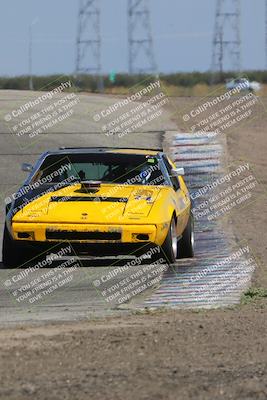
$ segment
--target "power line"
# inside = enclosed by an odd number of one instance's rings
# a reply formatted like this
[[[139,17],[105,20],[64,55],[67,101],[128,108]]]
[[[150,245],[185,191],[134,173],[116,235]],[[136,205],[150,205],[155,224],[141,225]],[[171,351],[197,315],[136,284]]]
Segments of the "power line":
[[[265,66],[267,69],[267,0],[265,0]]]
[[[29,90],[33,90],[34,89],[33,84],[32,67],[32,24],[30,24],[29,29],[29,61]]]

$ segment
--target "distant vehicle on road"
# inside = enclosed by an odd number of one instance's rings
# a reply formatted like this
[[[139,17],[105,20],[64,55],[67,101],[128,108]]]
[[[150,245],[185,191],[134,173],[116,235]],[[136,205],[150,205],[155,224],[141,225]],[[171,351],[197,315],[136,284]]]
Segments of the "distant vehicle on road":
[[[258,82],[254,81],[250,82],[248,79],[244,78],[238,78],[234,79],[227,81],[226,85],[226,89],[228,90],[232,90],[238,88],[240,88],[241,91],[248,91],[255,92],[260,90],[261,88],[261,84]]]

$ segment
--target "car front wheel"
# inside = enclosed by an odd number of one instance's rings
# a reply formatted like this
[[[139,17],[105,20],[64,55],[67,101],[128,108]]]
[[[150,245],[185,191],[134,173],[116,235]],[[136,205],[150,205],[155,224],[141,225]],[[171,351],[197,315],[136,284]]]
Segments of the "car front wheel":
[[[24,264],[31,258],[31,254],[24,247],[21,243],[17,243],[16,241],[12,239],[5,223],[3,239],[2,256],[2,260],[3,268],[16,268],[23,265]]]
[[[190,258],[194,257],[194,219],[192,215],[191,213],[186,227],[183,233],[182,238],[179,243],[179,247],[180,251],[179,254],[179,258]]]
[[[162,246],[162,251],[165,258],[168,263],[170,264],[174,263],[178,255],[178,245],[177,240],[176,225],[174,217],[173,217],[171,221],[167,236]]]

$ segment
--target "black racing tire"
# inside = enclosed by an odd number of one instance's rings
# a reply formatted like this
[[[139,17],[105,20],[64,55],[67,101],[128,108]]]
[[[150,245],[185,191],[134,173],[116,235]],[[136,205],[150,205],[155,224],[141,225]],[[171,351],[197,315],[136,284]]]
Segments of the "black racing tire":
[[[2,269],[8,269],[17,268],[21,266],[31,259],[33,255],[30,251],[23,246],[23,243],[19,243],[12,238],[7,228],[5,223],[3,239],[2,254]]]
[[[192,214],[190,212],[190,216],[188,222],[184,231],[181,239],[179,243],[179,258],[193,258],[194,256],[194,219]]]
[[[172,217],[169,228],[168,233],[164,242],[161,248],[162,250],[162,254],[166,260],[168,264],[173,264],[176,260],[178,253],[178,245],[176,233],[176,223],[174,217]]]

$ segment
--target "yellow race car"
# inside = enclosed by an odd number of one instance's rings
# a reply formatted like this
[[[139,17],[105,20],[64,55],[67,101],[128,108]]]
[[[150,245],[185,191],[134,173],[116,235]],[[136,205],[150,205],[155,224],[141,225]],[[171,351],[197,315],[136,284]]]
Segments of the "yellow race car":
[[[10,200],[6,206],[6,220],[3,241],[3,265],[8,268],[17,267],[28,262],[35,257],[49,251],[57,244],[66,242],[70,243],[76,255],[81,257],[128,254],[135,255],[141,254],[147,246],[157,247],[169,264],[181,257],[193,257],[194,245],[193,219],[191,213],[191,203],[189,193],[182,176],[184,172],[183,168],[178,169],[162,150],[98,148],[62,148],[42,154],[34,167],[29,164],[24,164],[22,169],[31,173],[21,188],[9,197]]]

